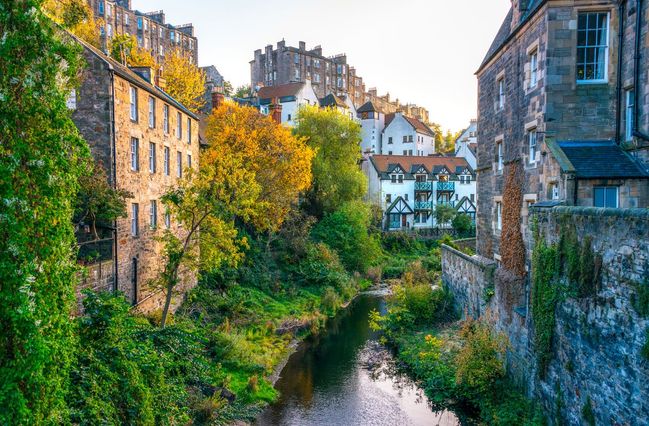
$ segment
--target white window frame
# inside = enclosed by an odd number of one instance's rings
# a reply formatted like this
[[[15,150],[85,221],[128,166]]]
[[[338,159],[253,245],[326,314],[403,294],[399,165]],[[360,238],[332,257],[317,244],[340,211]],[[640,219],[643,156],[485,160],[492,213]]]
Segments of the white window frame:
[[[502,202],[498,201],[496,203],[496,230],[501,232],[502,228]]]
[[[634,114],[635,93],[633,88],[625,90],[625,139],[627,142],[633,140]]]
[[[156,173],[156,144],[150,141],[149,146],[149,169],[150,173]]]
[[[166,230],[171,228],[171,215],[169,211],[167,210],[165,213],[164,218],[164,222]]]
[[[529,88],[532,89],[536,87],[538,83],[538,49],[535,49],[530,55],[530,73]]]
[[[182,113],[178,112],[177,113],[177,118],[176,135],[177,139],[182,140]]]
[[[506,78],[502,77],[497,80],[498,98],[498,110],[500,111],[504,109],[505,105],[505,79]]]
[[[532,128],[528,130],[527,140],[528,138],[528,156],[529,154],[528,162],[530,165],[534,165],[537,163],[537,159],[536,159],[538,151],[538,134],[536,128]]]
[[[139,171],[139,139],[137,138],[132,137],[131,140],[131,170],[136,172]]]
[[[177,151],[177,176],[178,178],[182,178],[182,167],[183,169],[182,162],[182,153],[181,151]]]
[[[155,200],[150,200],[150,228],[152,229],[156,229],[157,227],[157,201]]]
[[[132,203],[131,206],[131,234],[134,238],[135,237],[139,235],[139,204],[137,203]]]
[[[169,118],[169,105],[165,104],[163,106],[163,130],[165,134],[169,134],[169,125],[170,127]]]
[[[151,97],[150,95],[148,104],[149,108],[149,128],[155,128],[155,117],[155,99],[152,95]]]
[[[139,121],[138,120],[138,95],[137,90],[138,89],[133,86],[129,86],[130,108],[130,119],[135,122]]]
[[[167,146],[165,146],[163,152],[163,169],[165,176],[170,176],[170,148]]]
[[[599,84],[608,82],[609,57],[610,39],[610,13],[605,11],[585,11],[578,14],[577,33],[578,31],[576,64],[577,72],[576,80],[578,84]],[[578,62],[580,49],[604,49],[603,77],[590,79],[586,78],[579,78],[579,69],[582,64],[585,72],[587,55],[588,54],[584,53],[584,63]],[[600,44],[588,45],[588,32],[590,29],[590,15],[606,15],[606,40],[604,45]],[[587,15],[587,26],[585,30],[579,29],[579,23],[581,15]],[[586,32],[585,41],[586,39],[586,45],[579,45],[579,38],[582,31]],[[598,65],[598,62],[593,62],[592,65]],[[594,31],[598,31],[596,27]]]
[[[496,140],[497,161],[497,171],[501,172],[501,170],[502,172],[504,167],[503,154],[504,151],[503,146],[503,140],[498,140],[497,142]]]

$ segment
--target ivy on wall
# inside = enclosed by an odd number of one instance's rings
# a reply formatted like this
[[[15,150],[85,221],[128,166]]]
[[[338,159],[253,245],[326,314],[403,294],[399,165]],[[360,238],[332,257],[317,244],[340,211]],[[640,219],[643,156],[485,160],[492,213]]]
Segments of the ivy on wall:
[[[509,165],[503,195],[502,218],[502,231],[500,252],[503,267],[513,273],[517,276],[522,277],[526,275],[525,262],[526,253],[521,230],[521,210],[523,203],[522,185],[523,179],[522,168],[520,162],[514,162]]]

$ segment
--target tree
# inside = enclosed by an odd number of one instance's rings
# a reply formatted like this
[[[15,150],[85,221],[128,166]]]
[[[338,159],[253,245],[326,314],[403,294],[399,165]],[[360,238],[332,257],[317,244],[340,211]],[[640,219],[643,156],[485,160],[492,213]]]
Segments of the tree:
[[[113,37],[110,42],[110,56],[124,65],[136,67],[149,67],[156,71],[160,68],[159,67],[151,53],[149,51],[138,46],[136,41],[135,36],[127,34],[118,34]]]
[[[74,230],[71,221],[79,178],[89,158],[89,150],[70,118],[66,100],[76,78],[79,67],[79,49],[61,40],[54,24],[42,11],[42,0],[3,1],[0,10],[0,25],[3,35],[0,47],[0,149],[0,199],[3,203],[0,224],[0,373],[0,424],[68,424],[64,397],[67,392],[70,361],[75,345],[70,318],[77,274]]]
[[[232,85],[231,82],[227,81],[224,81],[223,87],[224,91],[224,95],[227,97],[230,97],[233,93],[234,90]]]
[[[166,81],[166,86],[165,91],[191,111],[196,112],[205,105],[204,97],[205,87],[205,75],[203,71],[190,61],[190,56],[177,49],[173,49],[165,58],[163,66],[163,76]]]
[[[236,98],[246,98],[251,96],[251,89],[250,85],[241,85],[243,86],[239,86],[234,94],[235,99]]]
[[[452,206],[443,204],[436,205],[434,213],[436,221],[439,226],[447,225],[449,223],[456,217],[457,211]]]
[[[452,220],[452,225],[455,230],[460,233],[465,233],[469,231],[473,228],[473,223],[471,217],[466,214],[462,213],[458,213]]]
[[[317,151],[312,167],[314,183],[304,205],[305,209],[315,216],[322,217],[324,213],[332,213],[344,203],[361,199],[366,194],[367,184],[366,179],[359,166],[361,157],[360,144],[360,126],[344,114],[334,109],[322,110],[315,106],[302,107],[298,114],[297,124],[293,132],[298,136],[306,138],[310,147]]]
[[[75,35],[90,44],[101,49],[100,27],[101,23],[100,20],[94,18],[93,12],[88,2],[84,0],[45,0],[42,4],[42,9],[53,21],[67,29]]]
[[[314,153],[301,138],[294,137],[289,130],[251,108],[228,103],[216,109],[208,120],[206,134],[209,146],[201,155],[201,168],[199,172],[187,171],[187,177],[178,186],[163,197],[163,202],[185,232],[181,237],[167,231],[162,238],[165,246],[165,268],[160,278],[161,285],[166,288],[166,299],[160,326],[165,324],[171,300],[173,288],[178,284],[180,269],[210,271],[224,264],[235,265],[242,259],[242,248],[247,247],[247,240],[239,237],[235,222],[251,226],[255,231],[275,231],[279,229],[301,192],[307,189],[311,182],[310,165]]]

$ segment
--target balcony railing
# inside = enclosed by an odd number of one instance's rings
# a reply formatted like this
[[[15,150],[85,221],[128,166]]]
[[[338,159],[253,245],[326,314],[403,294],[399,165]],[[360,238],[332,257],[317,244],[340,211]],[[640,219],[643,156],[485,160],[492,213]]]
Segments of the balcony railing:
[[[391,229],[400,229],[401,227],[401,223],[399,222],[390,222],[389,227]]]
[[[414,206],[415,210],[432,210],[433,205],[432,201],[415,201]]]
[[[455,190],[455,182],[437,182],[437,191],[447,191],[454,192]]]
[[[415,182],[415,191],[432,191],[432,187],[433,188],[432,182]]]

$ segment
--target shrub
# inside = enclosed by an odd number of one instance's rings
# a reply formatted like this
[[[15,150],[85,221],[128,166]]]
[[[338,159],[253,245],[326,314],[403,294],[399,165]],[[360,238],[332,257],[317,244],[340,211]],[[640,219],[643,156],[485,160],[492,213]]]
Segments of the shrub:
[[[329,286],[340,289],[350,282],[350,278],[341,263],[337,253],[324,243],[311,243],[307,246],[306,253],[306,257],[298,266],[297,270],[300,281],[306,285],[315,285],[324,287]]]
[[[641,351],[641,355],[645,358],[645,360],[649,361],[649,329],[647,329],[646,334],[646,339]]]
[[[413,235],[405,232],[387,232],[382,234],[381,241],[382,245],[385,250],[391,253],[412,254],[422,253],[424,246],[422,242]]]
[[[443,204],[438,204],[435,208],[434,215],[438,226],[447,224],[453,221],[457,214],[457,211],[452,206]]]
[[[471,217],[466,214],[457,214],[452,220],[452,226],[458,233],[463,234],[467,233],[473,229],[473,223]]]
[[[632,296],[632,304],[638,314],[643,317],[649,317],[649,281],[645,281],[644,283],[634,283],[635,292]]]
[[[338,253],[344,266],[351,272],[356,271],[363,273],[378,261],[381,252],[378,237],[369,233],[371,214],[369,205],[359,201],[345,203],[333,213],[326,216],[319,224],[315,226],[312,233],[316,241],[324,242]]]
[[[340,298],[334,289],[330,287],[327,287],[322,297],[321,302],[322,309],[326,312],[332,313],[336,311],[340,305]]]
[[[463,325],[460,335],[465,342],[457,355],[455,361],[457,365],[456,382],[461,388],[463,393],[472,401],[478,401],[485,395],[491,395],[498,381],[505,377],[505,369],[503,359],[507,345],[505,336],[498,334],[493,334],[491,329],[486,324],[474,321],[468,321]]]

